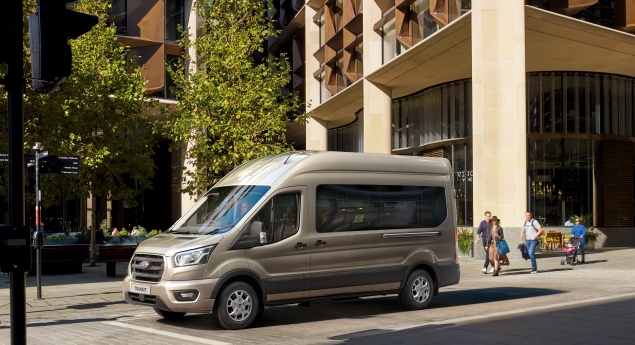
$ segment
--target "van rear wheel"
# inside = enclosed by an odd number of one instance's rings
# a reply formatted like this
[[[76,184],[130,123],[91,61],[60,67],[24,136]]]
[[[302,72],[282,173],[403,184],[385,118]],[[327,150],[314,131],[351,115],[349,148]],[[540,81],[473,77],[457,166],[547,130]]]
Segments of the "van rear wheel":
[[[414,270],[409,276],[403,289],[399,295],[402,305],[409,310],[417,310],[426,308],[431,302],[434,289],[434,284],[430,276],[426,271],[420,270]]]
[[[230,284],[223,289],[217,302],[214,313],[215,320],[222,328],[233,330],[247,328],[255,319],[259,311],[259,301],[257,293],[252,286],[247,283],[241,281],[237,281]]]
[[[153,308],[156,314],[157,314],[163,318],[169,320],[177,320],[182,318],[187,314],[184,312],[179,312],[167,311],[156,308]]]

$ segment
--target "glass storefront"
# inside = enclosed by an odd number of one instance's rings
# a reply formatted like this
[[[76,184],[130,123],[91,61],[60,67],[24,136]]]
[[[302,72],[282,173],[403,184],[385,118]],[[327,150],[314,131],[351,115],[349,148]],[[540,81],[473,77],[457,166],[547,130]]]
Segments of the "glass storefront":
[[[596,154],[599,143],[599,140],[559,138],[561,139],[528,139],[528,204],[534,215],[544,226],[563,226],[570,215],[574,214],[579,215],[593,212],[593,184]]]

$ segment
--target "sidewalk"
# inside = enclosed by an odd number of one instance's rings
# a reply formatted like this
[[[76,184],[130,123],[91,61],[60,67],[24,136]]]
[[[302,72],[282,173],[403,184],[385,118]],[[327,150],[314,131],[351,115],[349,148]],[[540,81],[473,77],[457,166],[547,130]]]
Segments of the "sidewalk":
[[[26,303],[27,319],[42,316],[49,313],[64,310],[65,314],[77,311],[85,311],[92,308],[102,308],[119,304],[125,304],[122,295],[122,281],[127,270],[127,263],[118,263],[117,270],[117,277],[107,277],[106,272],[106,263],[97,263],[95,267],[90,267],[86,262],[83,266],[83,272],[75,274],[64,274],[42,275],[42,299],[38,300],[37,295],[36,279],[35,275],[27,275],[26,280]],[[0,321],[4,325],[8,324],[10,319],[10,280],[8,275],[3,275],[0,281]]]

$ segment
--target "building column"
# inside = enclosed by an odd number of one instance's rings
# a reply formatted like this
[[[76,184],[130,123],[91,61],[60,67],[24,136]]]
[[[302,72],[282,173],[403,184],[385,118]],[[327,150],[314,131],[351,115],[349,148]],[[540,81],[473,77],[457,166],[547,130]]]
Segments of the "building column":
[[[391,154],[392,150],[392,97],[391,88],[376,84],[364,79],[363,84],[364,110],[363,133],[364,143],[363,152],[372,153],[376,153]]]
[[[313,109],[321,104],[320,89],[320,83],[312,74],[320,68],[320,64],[314,54],[320,47],[320,31],[313,21],[313,18],[316,14],[316,10],[308,6],[304,6],[305,25],[304,29],[305,45],[305,78],[306,112],[310,113]],[[306,123],[306,150],[328,150],[328,122],[315,118],[309,118]]]
[[[502,220],[502,227],[519,226],[524,219],[524,214],[527,209],[526,103],[525,29],[524,0],[484,0],[472,2],[472,70],[473,104],[473,160],[474,226],[480,221],[484,211],[488,210]],[[515,242],[517,236],[510,237]]]
[[[391,154],[392,150],[392,90],[388,87],[382,85],[376,84],[364,79],[363,82],[364,111],[363,134],[364,141],[363,152]],[[373,25],[382,18],[382,12],[380,8],[374,0],[364,0],[363,5],[363,63],[365,76],[380,68],[383,64],[382,60],[383,54],[382,48],[383,42],[381,35],[373,29]]]

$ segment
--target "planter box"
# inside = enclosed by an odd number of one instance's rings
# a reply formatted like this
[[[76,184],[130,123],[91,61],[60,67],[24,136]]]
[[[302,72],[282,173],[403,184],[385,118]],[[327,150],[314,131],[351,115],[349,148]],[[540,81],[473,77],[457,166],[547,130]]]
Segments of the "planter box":
[[[81,244],[81,240],[79,238],[73,237],[67,237],[69,238],[58,239],[56,240],[44,238],[44,244],[47,245],[64,245],[77,244]]]
[[[111,244],[138,244],[145,240],[147,238],[144,236],[114,236],[108,238],[106,243]]]

